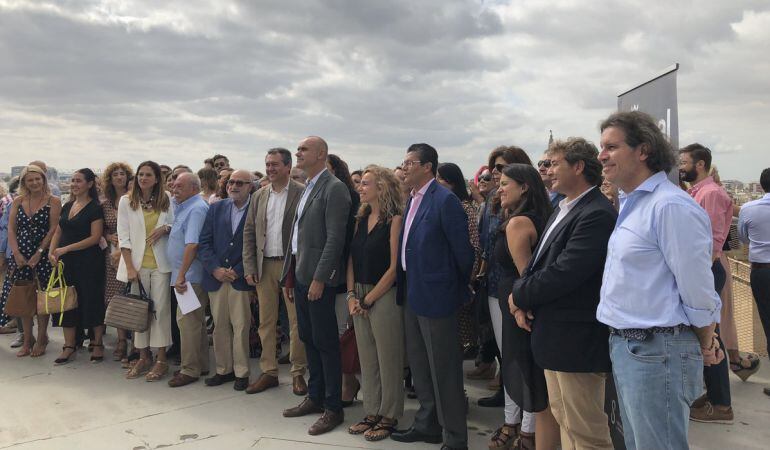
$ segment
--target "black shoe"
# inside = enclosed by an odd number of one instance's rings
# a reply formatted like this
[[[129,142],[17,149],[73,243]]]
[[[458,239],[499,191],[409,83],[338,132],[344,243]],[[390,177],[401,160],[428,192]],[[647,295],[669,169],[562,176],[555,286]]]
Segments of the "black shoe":
[[[499,389],[496,393],[491,396],[487,397],[481,398],[477,402],[480,407],[503,407],[505,403],[504,394],[503,389]]]
[[[471,360],[475,359],[478,354],[478,347],[475,345],[468,345],[463,347],[463,360]]]
[[[247,377],[235,377],[235,382],[233,388],[234,390],[239,391],[244,391],[248,386],[249,382],[249,378]]]
[[[423,442],[435,444],[443,443],[443,438],[441,434],[431,435],[420,432],[412,427],[406,430],[398,430],[392,433],[390,438],[398,442],[412,443],[415,442]]]
[[[285,365],[290,363],[290,357],[289,353],[286,353],[285,355],[277,359],[278,364],[283,365]]]
[[[206,378],[205,381],[206,386],[210,386],[210,387],[222,385],[223,383],[230,382],[234,381],[236,379],[233,372],[226,374],[225,375],[216,374],[210,378]]]
[[[770,387],[767,387],[763,389],[764,394],[765,394],[769,396],[770,396]]]

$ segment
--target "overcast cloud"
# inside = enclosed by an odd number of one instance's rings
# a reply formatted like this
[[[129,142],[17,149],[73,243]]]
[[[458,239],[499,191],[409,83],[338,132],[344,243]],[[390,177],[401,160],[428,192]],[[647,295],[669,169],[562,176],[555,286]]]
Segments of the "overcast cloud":
[[[77,0],[51,2],[0,0],[0,172],[38,157],[59,168],[104,167],[109,161],[122,160],[134,164],[148,158],[171,165],[183,162],[197,169],[213,153],[229,154],[233,166],[264,170],[264,150],[278,146],[294,149],[302,137],[313,133],[326,138],[332,150],[357,168],[373,162],[395,167],[410,143],[426,141],[438,148],[441,160],[458,162],[469,177],[493,147],[503,144],[522,146],[535,159],[546,146],[550,128],[556,138],[583,136],[598,142],[598,122],[616,108],[617,94],[678,61],[680,144],[698,141],[712,148],[723,178],[757,180],[760,169],[770,166],[769,138],[770,108],[770,4],[766,1],[534,1],[391,0],[383,2],[344,0],[177,1]]]

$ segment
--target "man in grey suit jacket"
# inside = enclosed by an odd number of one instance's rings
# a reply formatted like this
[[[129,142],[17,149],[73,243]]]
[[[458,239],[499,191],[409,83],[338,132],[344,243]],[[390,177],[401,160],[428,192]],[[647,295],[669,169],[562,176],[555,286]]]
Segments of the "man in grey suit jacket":
[[[273,148],[268,151],[265,159],[266,171],[270,184],[252,194],[251,204],[244,228],[243,262],[247,283],[256,287],[259,304],[259,334],[263,349],[260,359],[261,377],[245,389],[248,394],[254,394],[278,386],[278,365],[275,351],[277,340],[276,326],[278,318],[281,288],[280,284],[286,247],[290,240],[294,215],[304,186],[289,178],[292,164],[291,152],[283,148]],[[293,380],[293,391],[295,395],[306,395],[307,388],[304,378],[307,363],[304,347],[299,337],[295,308],[293,303],[284,298],[289,322],[291,372]]]
[[[341,359],[335,310],[336,287],[345,281],[343,254],[348,216],[351,205],[351,199],[347,187],[326,169],[328,146],[321,137],[311,136],[301,141],[296,154],[298,167],[306,173],[308,180],[306,188],[299,201],[289,242],[285,254],[292,257],[285,260],[283,269],[284,295],[295,302],[300,339],[304,342],[308,361],[309,375],[308,396],[299,406],[284,411],[284,417],[297,417],[315,413],[324,413],[308,431],[312,436],[330,431],[344,421],[341,398]]]

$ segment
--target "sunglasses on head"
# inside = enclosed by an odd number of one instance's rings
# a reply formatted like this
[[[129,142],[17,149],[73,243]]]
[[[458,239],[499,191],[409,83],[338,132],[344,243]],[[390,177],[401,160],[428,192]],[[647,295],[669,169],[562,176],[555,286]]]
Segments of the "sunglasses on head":
[[[537,162],[537,167],[541,167],[550,168],[552,164],[550,160],[541,160]]]

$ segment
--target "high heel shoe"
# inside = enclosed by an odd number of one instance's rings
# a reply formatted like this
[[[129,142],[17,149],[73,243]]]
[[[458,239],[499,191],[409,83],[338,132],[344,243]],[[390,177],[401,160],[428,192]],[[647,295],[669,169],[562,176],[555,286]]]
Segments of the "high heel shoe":
[[[343,408],[351,406],[356,402],[361,386],[360,382],[359,382],[354,394],[352,400],[341,400],[341,405],[342,403]]]
[[[92,355],[90,358],[90,362],[93,363],[99,363],[103,361],[104,357],[103,355],[99,356]],[[102,344],[92,344],[91,349],[92,347],[92,354],[95,349],[100,348],[101,348],[103,353],[104,345]]]
[[[730,362],[730,369],[735,374],[744,382],[759,370],[760,361],[756,355],[751,353],[744,356],[740,354],[737,362]],[[749,363],[748,367],[744,364],[745,360]]]
[[[55,365],[63,365],[68,363],[72,361],[74,358],[76,354],[76,348],[73,346],[68,346],[64,345],[62,349],[62,352],[66,351],[67,349],[71,350],[69,354],[65,357],[61,357],[56,359],[54,362]]]

